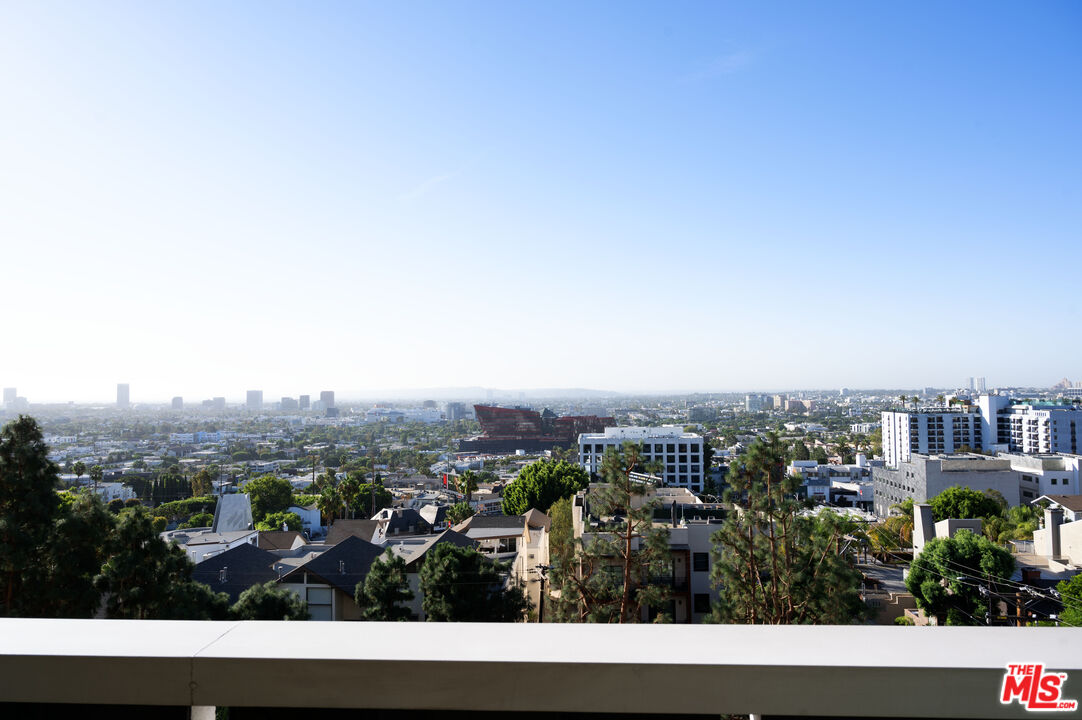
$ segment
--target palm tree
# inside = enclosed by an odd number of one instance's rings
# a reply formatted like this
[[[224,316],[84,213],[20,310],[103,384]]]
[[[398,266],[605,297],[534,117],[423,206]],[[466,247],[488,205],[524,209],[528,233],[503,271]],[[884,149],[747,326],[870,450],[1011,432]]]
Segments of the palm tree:
[[[72,471],[76,475],[76,479],[80,478],[86,471],[86,465],[81,461],[76,461],[72,467]]]
[[[936,395],[936,399],[937,405],[941,406],[944,404],[945,400],[945,395],[941,393]]]
[[[466,496],[466,502],[469,503],[472,499],[472,492],[478,490],[478,482],[475,473],[471,470],[466,470],[462,475],[457,478],[456,483],[460,492],[465,492]]]
[[[329,527],[333,522],[336,516],[343,506],[343,501],[335,486],[328,485],[322,488],[316,503],[323,516],[327,517],[327,526]]]

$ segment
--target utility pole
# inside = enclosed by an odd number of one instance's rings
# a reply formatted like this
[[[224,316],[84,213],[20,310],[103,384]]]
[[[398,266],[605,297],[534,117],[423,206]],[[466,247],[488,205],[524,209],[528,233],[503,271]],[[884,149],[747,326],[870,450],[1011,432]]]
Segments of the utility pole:
[[[546,592],[545,585],[547,578],[546,572],[552,567],[540,564],[536,566],[540,577],[540,590],[538,608],[538,623],[544,623],[545,596]]]

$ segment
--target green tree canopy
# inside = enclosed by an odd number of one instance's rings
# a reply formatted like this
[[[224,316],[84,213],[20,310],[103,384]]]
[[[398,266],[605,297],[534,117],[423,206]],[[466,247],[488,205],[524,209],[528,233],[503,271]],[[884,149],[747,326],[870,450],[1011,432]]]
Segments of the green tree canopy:
[[[447,512],[447,520],[450,525],[457,525],[475,514],[474,510],[468,503],[462,502],[450,507]]]
[[[928,542],[912,564],[906,578],[906,586],[914,596],[917,606],[938,619],[941,624],[962,625],[983,624],[985,612],[989,609],[989,601],[981,596],[981,588],[1001,580],[1009,579],[1015,568],[1014,560],[1010,553],[987,539],[963,529],[951,538],[937,538]]]
[[[504,489],[502,507],[505,515],[521,515],[533,508],[545,512],[558,500],[571,496],[589,485],[589,475],[581,466],[563,461],[542,460],[526,466],[512,483]]]
[[[714,545],[711,579],[719,591],[719,601],[714,610],[714,618],[720,622],[756,624],[845,624],[861,618],[864,607],[859,595],[861,576],[839,550],[845,537],[857,531],[853,523],[827,511],[813,518],[800,515],[801,505],[795,498],[799,480],[785,474],[785,449],[774,432],[749,447],[743,466],[730,470],[731,500],[740,506],[740,511],[729,514],[712,538]]]
[[[282,530],[284,524],[287,530],[299,532],[303,530],[303,521],[296,513],[284,511],[267,514],[263,521],[256,523],[255,528],[262,531],[273,531]]]
[[[306,604],[296,593],[277,585],[274,580],[262,584],[252,586],[241,593],[237,601],[229,608],[229,618],[237,620],[309,620]]]
[[[266,515],[286,510],[289,506],[292,496],[292,488],[288,480],[270,475],[264,475],[249,481],[242,490],[250,496],[254,523],[262,521]]]
[[[373,564],[364,580],[358,583],[355,590],[355,599],[362,612],[362,619],[370,621],[403,621],[410,620],[412,616],[410,609],[401,605],[412,600],[414,596],[408,585],[405,560],[388,549],[383,556]]]
[[[942,492],[930,501],[934,519],[938,521],[948,519],[970,519],[1001,516],[1001,507],[992,497],[966,487],[952,486]]]
[[[33,616],[36,601],[32,590],[43,580],[40,560],[50,539],[60,502],[55,489],[58,484],[58,469],[48,458],[48,450],[37,422],[29,416],[20,416],[0,429],[0,615],[15,616]]]
[[[1061,596],[1063,604],[1063,610],[1059,616],[1062,623],[1070,627],[1082,627],[1082,575],[1076,575],[1067,580],[1062,581],[1057,584],[1057,589]]]
[[[520,584],[506,580],[507,568],[491,561],[474,548],[456,546],[449,543],[439,543],[429,550],[419,573],[420,586],[423,599],[422,606],[428,621],[475,622],[522,622],[531,605]]]

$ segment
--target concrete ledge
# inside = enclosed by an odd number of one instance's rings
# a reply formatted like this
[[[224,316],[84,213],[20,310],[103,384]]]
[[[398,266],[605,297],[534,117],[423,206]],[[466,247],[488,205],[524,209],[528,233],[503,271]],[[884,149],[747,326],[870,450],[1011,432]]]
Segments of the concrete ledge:
[[[999,692],[1007,663],[1044,663],[1048,669],[1069,673],[1063,696],[1082,701],[1082,628],[984,628],[826,627],[539,625],[515,624],[194,622],[0,619],[0,702],[20,702],[464,710],[705,714],[734,713],[902,717],[1022,717],[1028,713],[1018,704],[1000,705]]]

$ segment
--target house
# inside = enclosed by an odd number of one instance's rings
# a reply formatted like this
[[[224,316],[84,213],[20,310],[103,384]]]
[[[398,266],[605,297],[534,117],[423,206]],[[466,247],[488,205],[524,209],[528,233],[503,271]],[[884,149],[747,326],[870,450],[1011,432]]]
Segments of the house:
[[[256,546],[258,542],[258,532],[253,530],[242,530],[222,532],[214,532],[213,530],[197,529],[195,530],[177,530],[162,532],[160,537],[167,542],[172,542],[183,548],[193,563],[198,563],[207,558],[245,544]]]
[[[510,564],[511,576],[523,584],[531,601],[536,607],[540,598],[543,568],[549,564],[549,534],[551,521],[548,516],[534,508],[519,516],[490,516],[474,515],[453,528],[478,543],[478,550],[492,559]]]
[[[447,517],[447,513],[450,508],[450,505],[444,505],[431,504],[421,507],[418,511],[424,521],[428,523],[433,532],[440,532],[450,527]]]
[[[383,552],[384,548],[357,537],[351,536],[305,563],[287,572],[280,580],[281,585],[295,593],[306,602],[312,620],[360,620],[360,610],[354,599],[356,585],[365,578],[372,564]]]
[[[292,550],[309,544],[305,537],[299,531],[279,531],[259,531],[257,545],[260,549],[268,551],[283,550]]]
[[[432,527],[417,510],[406,508],[385,508],[371,518],[377,522],[377,530],[371,541],[382,544],[389,538],[404,535],[427,534],[431,533]]]
[[[316,537],[322,535],[321,512],[315,503],[307,506],[292,505],[287,508],[287,512],[295,513],[301,519],[303,530],[308,533],[308,537]]]
[[[379,525],[378,520],[360,519],[339,519],[334,521],[328,531],[325,544],[329,546],[337,545],[348,537],[357,537],[372,542]]]
[[[477,547],[477,542],[460,533],[450,530],[446,530],[438,534],[408,537],[393,540],[386,545],[395,555],[402,558],[406,563],[407,580],[415,598],[406,605],[417,619],[423,621],[425,617],[422,606],[423,597],[421,593],[419,573],[429,550],[439,544],[448,543],[461,547]]]
[[[1036,504],[1042,500],[1047,501],[1051,506],[1060,508],[1063,512],[1063,521],[1067,523],[1075,522],[1082,519],[1082,495],[1042,495],[1035,500],[1030,504]]]
[[[247,543],[206,558],[197,564],[192,574],[192,579],[207,585],[214,591],[228,593],[231,603],[236,602],[242,592],[250,587],[278,579],[278,573],[273,569],[273,565],[278,558],[273,554]]]

